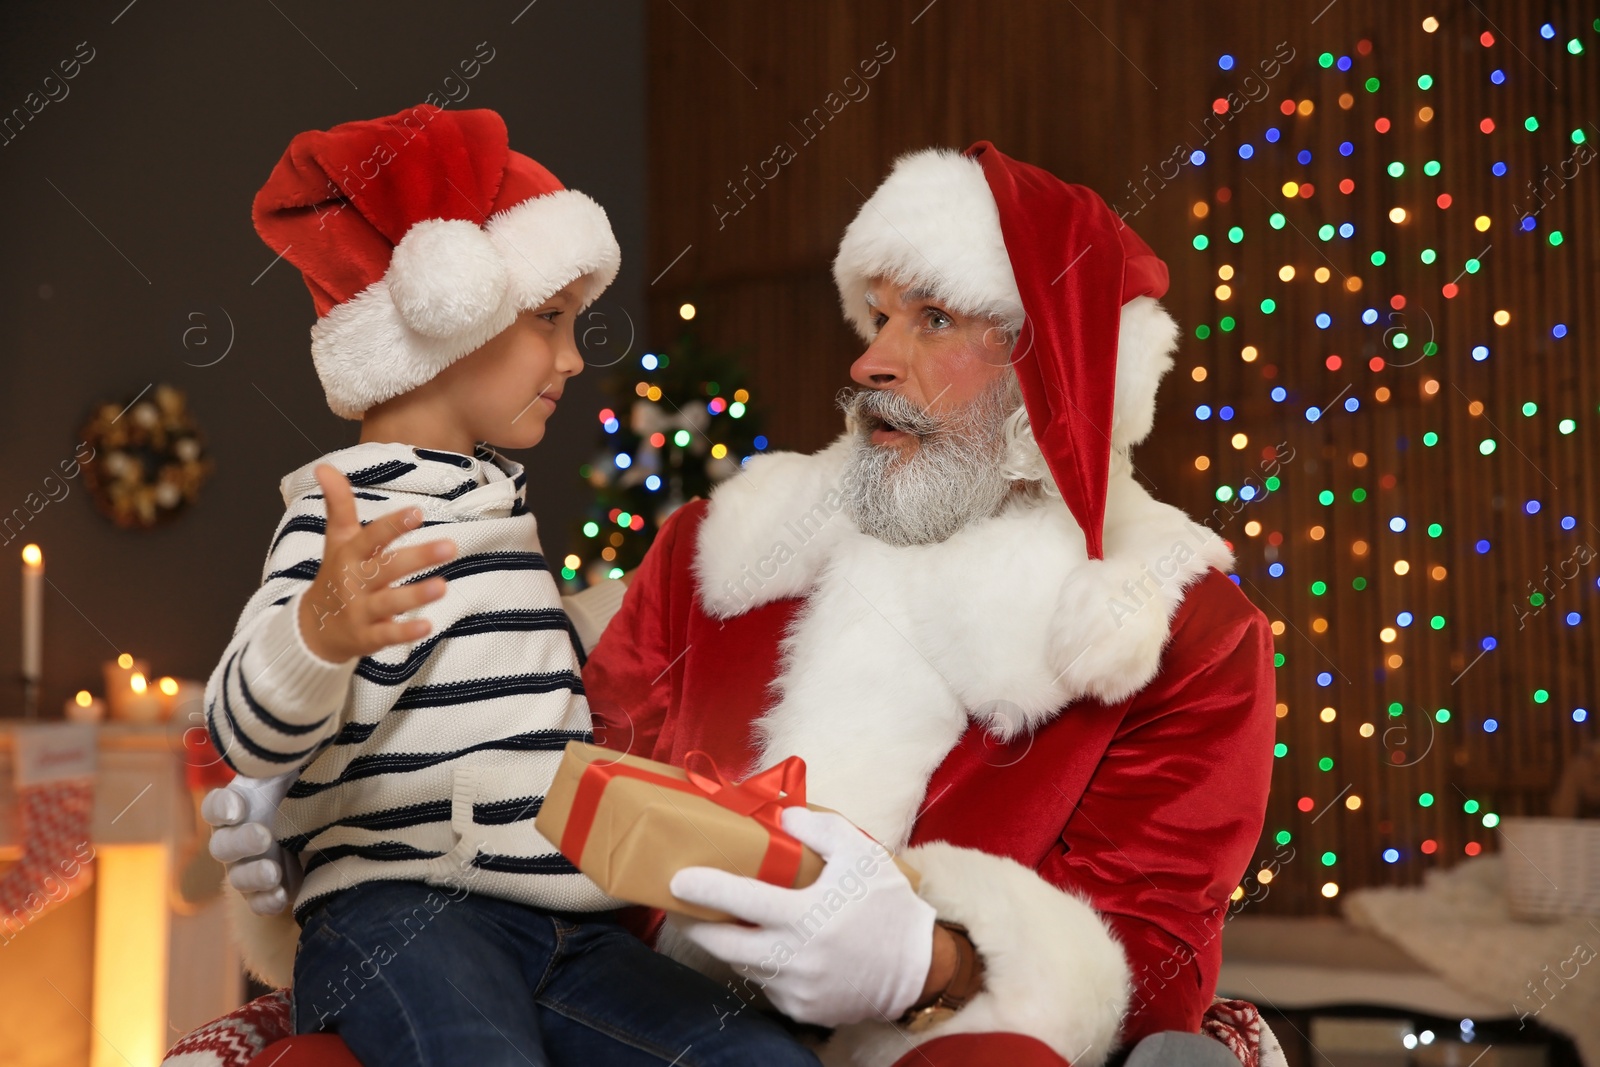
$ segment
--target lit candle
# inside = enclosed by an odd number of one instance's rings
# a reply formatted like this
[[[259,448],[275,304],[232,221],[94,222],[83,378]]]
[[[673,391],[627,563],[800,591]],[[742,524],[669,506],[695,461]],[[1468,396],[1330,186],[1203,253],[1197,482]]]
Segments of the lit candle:
[[[42,588],[44,573],[42,552],[38,545],[29,543],[22,551],[22,650],[21,661],[27,714],[32,715],[37,712],[37,688],[41,674],[42,652]]]
[[[176,679],[169,676],[160,678],[156,686],[162,698],[164,716],[168,718],[182,716],[192,723],[204,723],[201,711],[206,683],[190,679]]]
[[[105,718],[106,706],[104,701],[91,695],[87,690],[80,690],[74,697],[67,700],[64,709],[64,716],[68,721],[89,722],[100,722]]]
[[[118,718],[128,721],[145,723],[158,721],[164,717],[161,695],[156,687],[149,685],[144,674],[135,670],[129,677],[129,692],[122,697],[120,712],[113,704],[114,712]]]
[[[146,660],[137,660],[129,653],[121,653],[114,662],[105,662],[102,667],[106,699],[112,719],[125,719],[125,704],[133,693],[131,678],[136,672],[148,678],[149,666]]]

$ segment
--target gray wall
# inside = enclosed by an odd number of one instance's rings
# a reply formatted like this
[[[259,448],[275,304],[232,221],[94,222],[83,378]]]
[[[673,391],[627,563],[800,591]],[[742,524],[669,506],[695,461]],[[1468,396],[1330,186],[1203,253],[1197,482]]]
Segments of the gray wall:
[[[197,505],[173,525],[152,531],[123,531],[98,516],[79,480],[0,553],[0,717],[18,713],[20,547],[36,540],[46,554],[44,714],[50,718],[77,687],[100,691],[99,664],[123,649],[150,660],[154,672],[206,678],[257,582],[270,534],[282,511],[278,479],[319,454],[355,443],[359,426],[329,413],[308,354],[313,306],[297,271],[272,256],[250,226],[251,198],[295,132],[391,113],[447,89],[446,79],[485,42],[495,52],[455,106],[495,108],[507,118],[512,144],[606,206],[623,249],[622,276],[597,307],[611,321],[613,352],[641,317],[644,286],[644,14],[641,0],[548,0],[438,5],[251,0],[222,4],[180,0],[98,0],[86,4],[10,5],[0,43],[0,116],[46,87],[57,96],[0,150],[0,457],[0,513],[11,513],[73,454],[83,419],[94,403],[128,398],[153,381],[184,388],[209,440],[217,469]],[[575,472],[595,443],[599,366],[575,380],[543,446],[514,456],[530,467],[530,496],[548,554],[559,558],[587,493]],[[58,64],[80,51],[94,57],[62,84]],[[208,348],[184,348],[184,330],[207,326]],[[226,357],[209,368],[229,337],[224,312],[233,322],[234,344]]]

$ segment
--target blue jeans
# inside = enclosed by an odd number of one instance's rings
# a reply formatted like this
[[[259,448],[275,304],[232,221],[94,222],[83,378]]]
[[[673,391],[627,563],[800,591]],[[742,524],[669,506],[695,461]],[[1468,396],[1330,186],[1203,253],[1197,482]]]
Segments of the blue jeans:
[[[1122,1067],[1239,1067],[1240,1061],[1225,1044],[1208,1035],[1178,1031],[1164,1031],[1147,1035],[1132,1048]]]
[[[716,1067],[751,1064],[817,1067],[818,1059],[775,1021],[743,1006],[735,993],[651,949],[605,915],[560,914],[462,890],[405,881],[366,882],[334,894],[306,917],[294,966],[293,1011],[295,1032],[337,1031],[357,1058],[371,1067],[544,1067],[570,1064],[585,1067]]]

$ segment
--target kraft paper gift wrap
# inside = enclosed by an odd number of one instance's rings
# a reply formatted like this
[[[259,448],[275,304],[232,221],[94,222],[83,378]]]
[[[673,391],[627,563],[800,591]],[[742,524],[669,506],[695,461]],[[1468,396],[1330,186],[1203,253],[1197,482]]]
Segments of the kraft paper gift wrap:
[[[782,807],[804,803],[804,763],[796,756],[739,783],[727,781],[704,753],[691,753],[685,769],[579,742],[569,742],[535,823],[537,830],[608,894],[624,900],[703,919],[728,921],[729,914],[678,900],[668,888],[672,875],[686,866],[709,866],[796,889],[815,883],[824,865],[822,857],[780,829]],[[920,882],[918,871],[895,859],[915,888]]]

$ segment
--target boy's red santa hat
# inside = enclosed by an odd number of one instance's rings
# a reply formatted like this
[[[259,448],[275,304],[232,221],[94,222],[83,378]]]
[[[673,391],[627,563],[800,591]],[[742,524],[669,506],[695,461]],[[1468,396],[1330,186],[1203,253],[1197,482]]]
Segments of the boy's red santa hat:
[[[833,269],[846,316],[865,340],[875,333],[865,294],[873,277],[926,288],[953,311],[993,317],[1019,330],[1012,358],[1033,433],[1061,495],[1084,533],[1090,558],[1103,558],[1103,521],[1112,450],[1124,452],[1150,433],[1159,381],[1172,364],[1178,325],[1156,301],[1168,287],[1168,268],[1095,192],[1003,155],[985,140],[962,152],[931,148],[901,157],[846,230]]]
[[[266,244],[301,270],[319,316],[311,331],[313,359],[331,409],[343,418],[359,418],[369,407],[419,386],[511,325],[520,311],[538,307],[567,285],[582,277],[581,304],[586,307],[616,278],[621,253],[603,209],[586,194],[565,188],[544,166],[509,148],[505,122],[491,109],[447,111],[427,104],[386,117],[300,133],[291,142],[253,203],[253,223]]]

